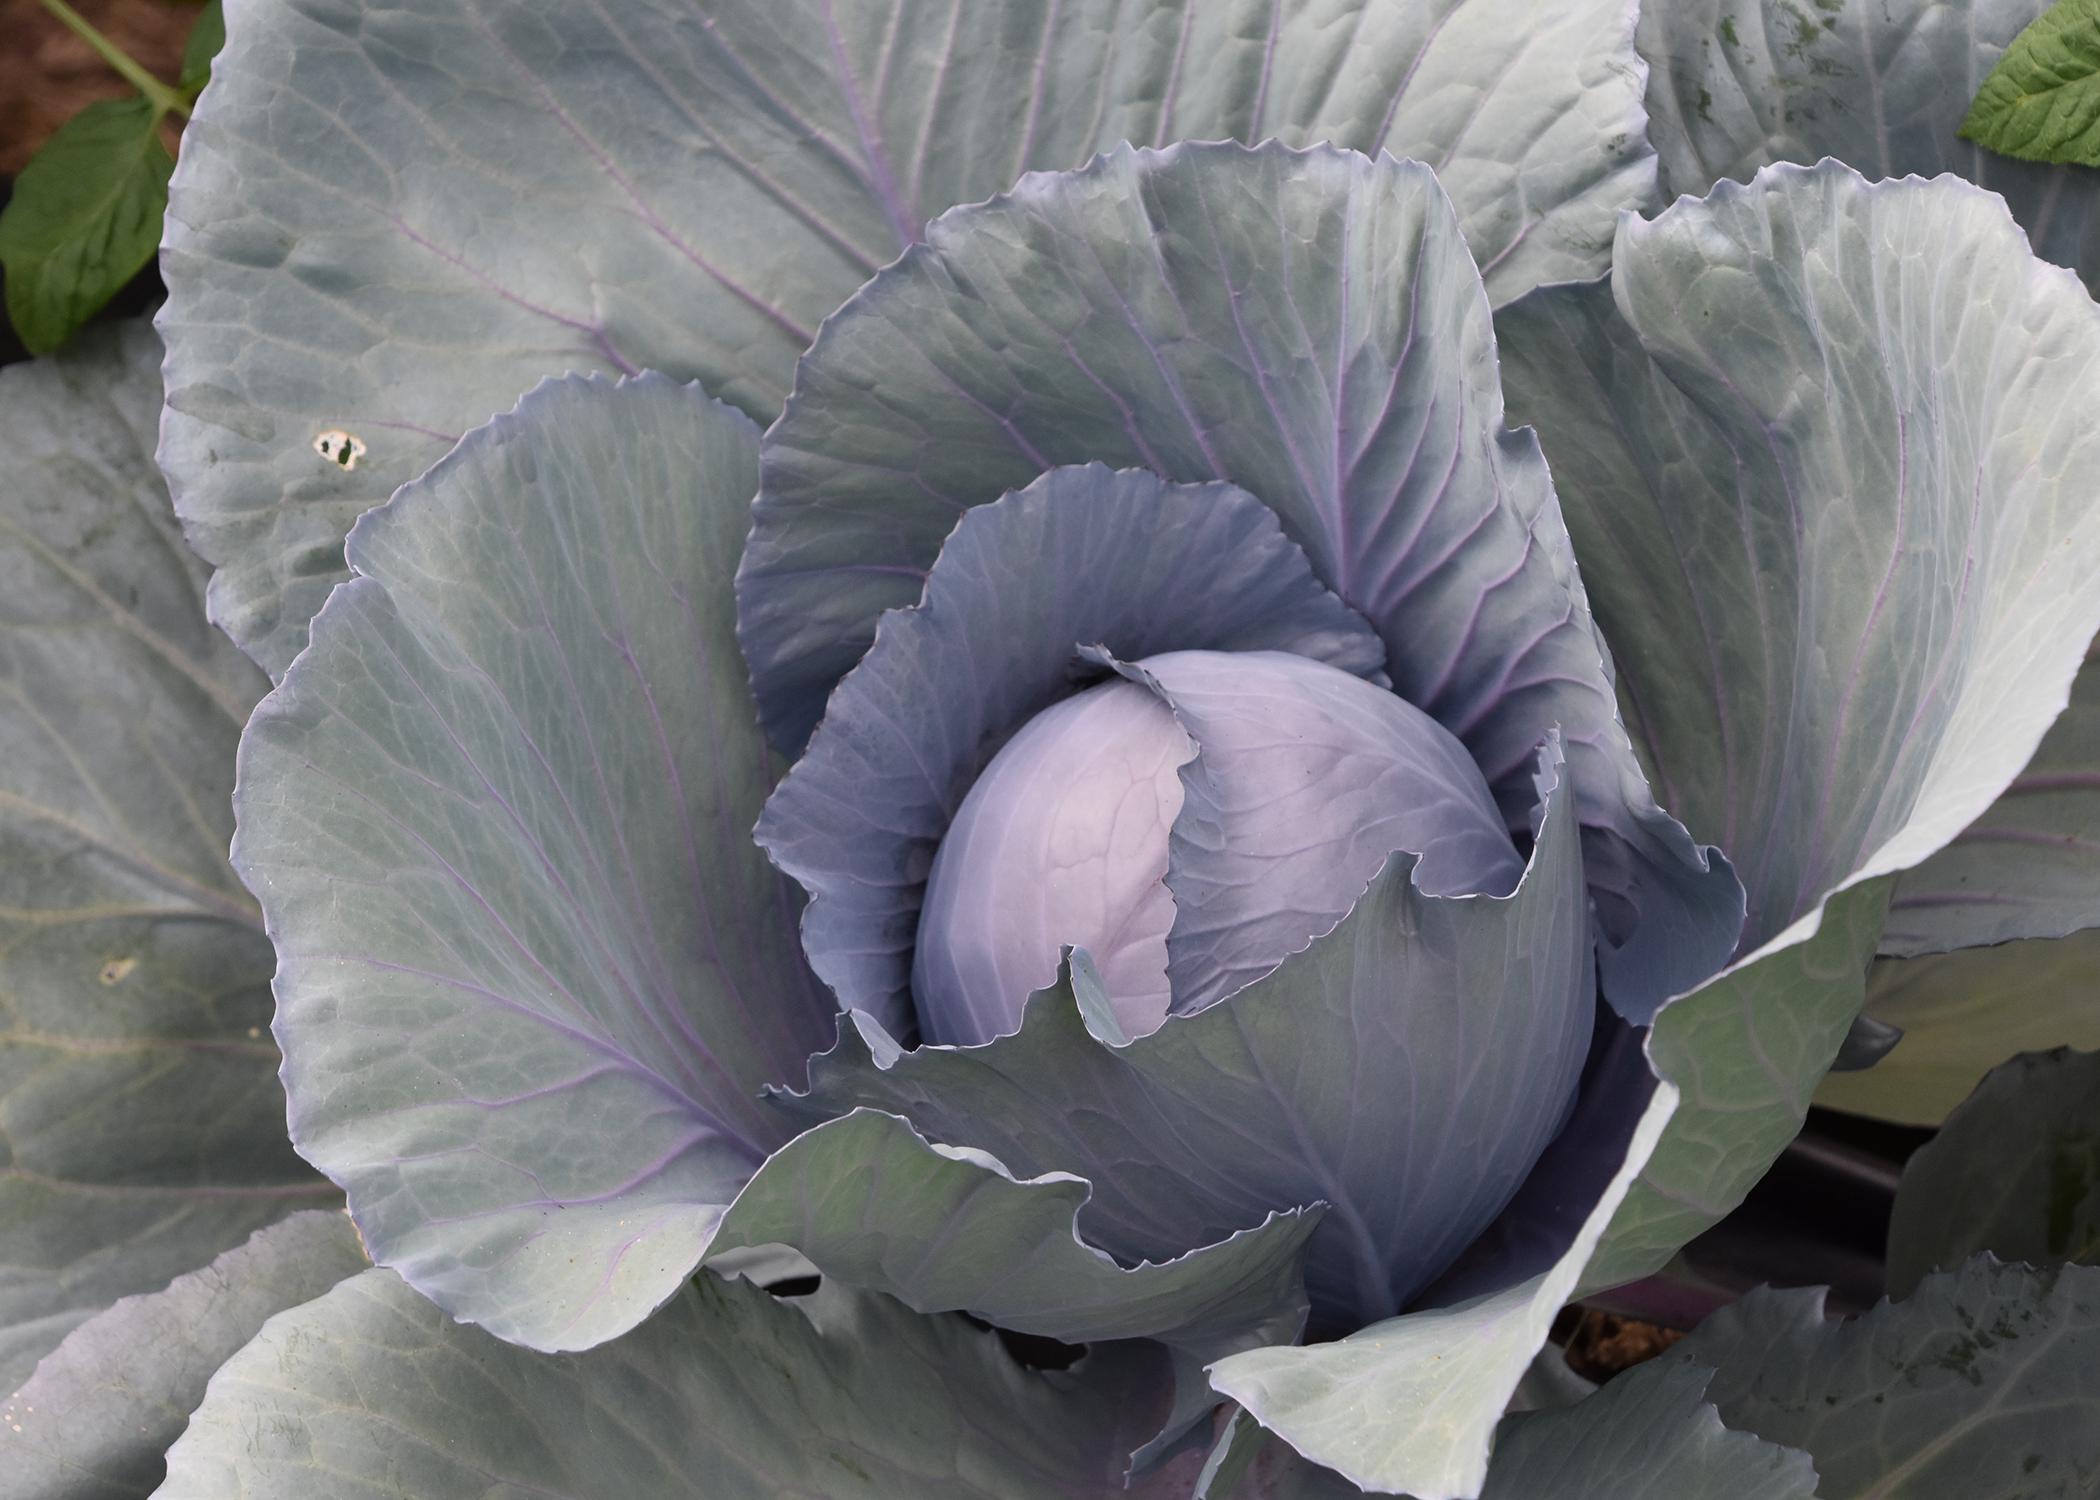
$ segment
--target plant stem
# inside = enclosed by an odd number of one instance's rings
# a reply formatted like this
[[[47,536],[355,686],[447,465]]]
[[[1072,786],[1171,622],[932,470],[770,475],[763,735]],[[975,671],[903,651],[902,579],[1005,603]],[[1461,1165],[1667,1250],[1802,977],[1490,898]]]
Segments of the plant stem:
[[[118,73],[136,88],[161,112],[173,112],[186,119],[190,113],[189,105],[177,91],[155,78],[63,0],[39,0],[46,10],[91,47]]]

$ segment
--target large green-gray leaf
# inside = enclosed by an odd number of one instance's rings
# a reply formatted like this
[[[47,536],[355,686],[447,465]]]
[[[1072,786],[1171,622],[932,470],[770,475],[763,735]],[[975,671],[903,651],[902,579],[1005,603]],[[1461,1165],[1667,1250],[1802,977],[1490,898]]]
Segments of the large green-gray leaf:
[[[1956,1271],[1928,1277],[1907,1299],[1838,1324],[1824,1321],[1822,1290],[1758,1291],[1711,1317],[1663,1358],[1715,1368],[1707,1394],[1729,1426],[1810,1453],[1821,1478],[1817,1495],[1828,1500],[2084,1500],[2100,1477],[2100,1268],[2076,1267],[2038,1271],[1981,1258]]]
[[[160,402],[157,343],[148,328],[132,323],[91,333],[66,354],[0,371],[0,1390],[11,1390],[75,1323],[124,1295],[160,1289],[285,1213],[332,1197],[285,1144],[276,1052],[266,1034],[271,956],[257,913],[225,862],[234,741],[263,680],[202,618],[202,568],[184,550],[150,455]]]
[[[1888,881],[1880,879],[1836,895],[1820,913],[1660,1013],[1645,1048],[1656,1073],[1681,1089],[1683,1102],[1581,1279],[1582,1295],[1641,1279],[1661,1269],[1680,1248],[1738,1206],[1800,1130],[1817,1082],[1836,1055],[1860,1006],[1864,976],[1884,914]]]
[[[2100,611],[2100,514],[2088,501],[2100,445],[2080,393],[2100,375],[2100,314],[2070,275],[2035,261],[1996,200],[1955,180],[1868,185],[1845,167],[1778,168],[1623,228],[1612,285],[1546,289],[1507,311],[1500,326],[1513,410],[1540,427],[1599,619],[1616,647],[1621,699],[1668,806],[1730,853],[1750,893],[1749,942],[1764,953],[1663,1013],[1649,1048],[1661,1073],[1685,1087],[1686,1103],[1602,1261],[1632,1276],[1737,1201],[1791,1133],[1862,1000],[1865,967],[1879,940],[1889,879],[1952,841],[2019,773],[2065,700]],[[1628,1257],[1636,1217],[1649,1250]]]
[[[1977,1086],[1990,1069],[2019,1053],[2066,1045],[2084,1049],[2100,1049],[2100,931],[2088,930],[2063,939],[2026,941],[1911,959],[1877,961],[1869,974],[1865,1014],[1903,1029],[1903,1041],[1883,1060],[1868,1071],[1831,1075],[1818,1087],[1816,1103],[1906,1124],[1937,1125]]]
[[[276,1319],[221,1370],[170,1458],[161,1500],[362,1500],[379,1493],[427,1499],[706,1495],[711,1500],[777,1500],[785,1495],[867,1500],[923,1495],[990,1500],[1083,1500],[1120,1493],[1127,1452],[1162,1415],[1161,1358],[1144,1346],[1101,1346],[1074,1370],[1044,1376],[1014,1364],[994,1336],[955,1318],[919,1318],[884,1298],[825,1287],[807,1299],[778,1300],[747,1283],[702,1276],[646,1327],[604,1348],[557,1359],[513,1347],[451,1321],[386,1271],[371,1271]]]
[[[1814,1500],[1817,1476],[1807,1455],[1725,1427],[1704,1394],[1712,1372],[1690,1365],[1650,1363],[1627,1371],[1584,1399],[1553,1410],[1516,1413],[1499,1423],[1480,1500]],[[1308,1463],[1240,1412],[1227,1435],[1239,1451],[1222,1447],[1211,1457],[1218,1474],[1210,1490],[1199,1489],[1195,1500],[1333,1500],[1364,1493],[1334,1473]]]
[[[1650,1363],[1624,1372],[1584,1401],[1558,1410],[1514,1415],[1501,1424],[1481,1500],[1815,1500],[1818,1476],[1807,1454],[1727,1428],[1705,1396],[1710,1377],[1696,1366]]]
[[[1646,102],[1667,192],[1700,194],[1722,178],[1748,179],[1758,168],[1778,160],[1808,164],[1830,155],[1875,178],[1952,173],[2003,195],[2042,257],[2077,269],[2092,283],[2100,274],[2100,174],[2086,167],[2031,164],[1999,156],[1957,135],[1969,103],[2015,37],[2048,8],[2049,0],[1673,0],[1642,6],[1638,46],[1650,65]]]
[[[2016,37],[1984,81],[1959,129],[1961,137],[2020,160],[2100,167],[2100,5],[2091,0],[2059,0]]]
[[[1604,266],[1616,211],[1652,198],[1630,0],[1579,0],[1542,12],[1524,0],[1099,0],[838,4],[831,0],[600,0],[582,6],[463,0],[378,11],[331,0],[230,5],[227,50],[184,140],[165,241],[172,404],[164,456],[194,538],[223,572],[213,585],[214,615],[273,673],[282,672],[341,567],[339,544],[351,520],[546,373],[656,369],[694,379],[761,418],[774,412],[818,323],[944,209],[1006,189],[1025,170],[1072,168],[1115,143],[1228,138],[1336,142],[1423,158],[1440,169],[1498,298]],[[353,469],[337,461],[339,431],[355,440]]]
[[[1881,944],[1883,954],[1911,956],[2032,938],[2054,938],[2100,925],[2100,658],[2089,658],[2073,685],[2070,701],[2021,773],[1983,814],[1941,851],[1900,877]]]
[[[1888,1236],[1888,1286],[1892,1296],[1905,1297],[1929,1272],[1956,1268],[1979,1250],[2003,1259],[2041,1265],[2063,1262],[2100,1263],[2100,1053],[2059,1050],[2021,1055],[1993,1070],[1971,1097],[1949,1115],[1939,1134],[1911,1157],[1899,1183]]]
[[[368,1265],[352,1225],[340,1211],[309,1211],[283,1219],[201,1269],[179,1277],[164,1291],[126,1297],[73,1330],[13,1395],[0,1402],[0,1500],[144,1500],[164,1478],[164,1455],[203,1398],[209,1378],[278,1312],[318,1297]]]
[[[1555,1264],[1512,1286],[1445,1307],[1420,1310],[1377,1324],[1338,1342],[1298,1347],[1272,1347],[1234,1355],[1212,1366],[1212,1382],[1300,1453],[1375,1493],[1408,1493],[1420,1500],[1446,1500],[1478,1494],[1488,1472],[1489,1447],[1496,1424],[1628,1189],[1652,1153],[1678,1100],[1674,1088],[1660,1086],[1632,1134],[1624,1163]]]
[[[625,1330],[684,1281],[722,1208],[787,1132],[756,1096],[762,1084],[799,1079],[805,1057],[829,1039],[832,1007],[798,953],[792,890],[748,842],[770,775],[732,635],[729,584],[756,478],[756,434],[744,416],[659,376],[623,384],[581,379],[547,383],[358,528],[349,549],[357,573],[318,619],[312,648],[256,713],[242,744],[234,863],[262,902],[279,955],[276,989],[293,1135],[303,1153],[345,1187],[373,1255],[462,1318],[544,1348],[584,1347]]]

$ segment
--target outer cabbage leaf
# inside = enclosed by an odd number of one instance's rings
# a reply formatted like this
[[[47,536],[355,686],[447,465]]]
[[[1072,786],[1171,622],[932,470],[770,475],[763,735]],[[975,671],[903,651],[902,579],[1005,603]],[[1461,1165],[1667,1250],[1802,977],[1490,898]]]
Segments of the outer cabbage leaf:
[[[1745,180],[1765,164],[1838,158],[1872,179],[1951,172],[2003,196],[2041,257],[2078,270],[2090,284],[2100,279],[2100,177],[2089,168],[2016,162],[1959,137],[1964,112],[2013,39],[2048,8],[2051,0],[1815,0],[1676,0],[1642,7],[1638,44],[1649,65],[1647,103],[1667,194],[1701,194],[1724,177]]]
[[[1223,1360],[1212,1368],[1213,1383],[1304,1456],[1340,1472],[1363,1489],[1379,1493],[1407,1492],[1418,1500],[1450,1500],[1479,1494],[1487,1474],[1492,1433],[1561,1306],[1572,1296],[1581,1271],[1628,1188],[1653,1150],[1676,1104],[1675,1091],[1666,1085],[1657,1089],[1629,1136],[1622,1135],[1624,1160],[1570,1242],[1544,1271],[1456,1304],[1426,1307],[1377,1324],[1335,1343],[1255,1350]]]
[[[352,1225],[342,1212],[307,1210],[277,1222],[199,1270],[178,1277],[165,1290],[123,1298],[72,1331],[13,1394],[0,1401],[0,1496],[8,1500],[113,1500],[151,1495],[165,1476],[165,1449],[180,1436],[214,1372],[253,1338],[274,1314],[316,1298],[368,1266]]]
[[[781,744],[801,744],[835,681],[865,652],[884,609],[905,603],[960,512],[1059,463],[1103,459],[1186,481],[1229,480],[1272,505],[1321,578],[1378,630],[1396,690],[1454,732],[1474,755],[1513,830],[1529,831],[1532,754],[1550,727],[1562,728],[1602,929],[1607,997],[1637,1018],[1720,966],[1739,929],[1738,887],[1650,798],[1616,713],[1606,668],[1536,442],[1502,430],[1490,313],[1449,203],[1427,168],[1338,151],[1184,145],[1164,152],[1117,150],[1080,173],[1029,177],[1010,195],[942,217],[917,247],[834,316],[798,372],[795,395],[767,438],[754,533],[739,576],[740,633],[767,725]]]
[[[2020,942],[1911,959],[1876,961],[1869,975],[1865,1014],[1904,1029],[1904,1040],[1885,1060],[1866,1072],[1830,1075],[1817,1089],[1816,1103],[1907,1124],[1937,1125],[1975,1089],[1989,1070],[2018,1053],[2061,1045],[2100,1049],[2100,931],[2089,930],[2063,939]]]
[[[2038,1265],[2063,1262],[2100,1263],[2100,1054],[2061,1050],[2020,1055],[1991,1072],[1972,1096],[1950,1114],[1939,1133],[1909,1158],[1899,1183],[1888,1233],[1888,1284],[1891,1295],[1905,1298],[1931,1271],[1956,1269],[1977,1251]]]
[[[165,249],[171,404],[164,457],[193,538],[222,572],[213,585],[214,616],[275,675],[289,663],[342,564],[339,545],[351,521],[542,377],[573,369],[695,378],[758,417],[772,415],[817,324],[945,208],[1006,189],[1024,170],[1074,168],[1115,143],[1278,136],[1418,155],[1439,167],[1497,297],[1603,268],[1616,212],[1652,199],[1630,0],[1576,0],[1544,15],[1522,0],[1189,0],[837,4],[834,0],[610,0],[555,8],[509,0],[455,0],[378,10],[326,0],[236,0],[215,84],[199,105],[172,188]]]
[[[266,986],[272,960],[258,914],[225,862],[233,749],[240,725],[265,683],[202,618],[203,569],[184,551],[150,454],[160,400],[157,344],[146,326],[129,324],[86,333],[66,354],[0,371],[0,805],[0,1392],[12,1390],[73,1325],[124,1295],[157,1290],[285,1214],[335,1197],[285,1144]]]
[[[358,528],[349,553],[359,574],[318,618],[314,646],[257,712],[242,743],[234,863],[262,902],[280,955],[276,986],[293,1140],[346,1190],[372,1253],[459,1317],[544,1348],[584,1347],[628,1328],[687,1278],[714,1218],[786,1132],[755,1096],[765,1082],[793,1079],[829,1030],[832,1007],[795,946],[793,890],[748,842],[747,830],[769,788],[769,768],[731,636],[729,582],[755,477],[755,434],[746,418],[657,376],[621,386],[581,379],[544,386]]]
[[[1927,1277],[1908,1298],[1839,1324],[1824,1321],[1821,1289],[1760,1291],[1713,1315],[1663,1359],[1715,1368],[1707,1394],[1729,1426],[1811,1454],[1825,1500],[2072,1500],[2089,1493],[2100,1470],[2100,1425],[2092,1421],[2100,1384],[2100,1268],[2074,1267],[2039,1271],[1980,1258],[1958,1271]]]
[[[802,926],[804,950],[844,1006],[866,1011],[897,1037],[912,1035],[911,965],[917,919],[934,851],[979,772],[1016,729],[1074,688],[1082,642],[1136,658],[1174,649],[1287,650],[1362,674],[1377,675],[1385,652],[1365,624],[1315,579],[1302,552],[1283,536],[1272,511],[1226,484],[1170,485],[1148,473],[1087,466],[1059,469],[960,518],[925,577],[918,604],[887,616],[866,656],[838,687],[824,724],[767,804],[755,837],[812,895]]]
[[[2034,261],[1996,200],[1952,179],[1872,185],[1835,163],[1812,169],[1778,167],[1623,229],[1612,285],[1550,289],[1509,310],[1501,325],[1515,409],[1543,431],[1599,618],[1618,644],[1621,697],[1669,805],[1729,851],[1750,893],[1752,956],[1658,1018],[1649,1053],[1687,1100],[1602,1262],[1630,1280],[1735,1204],[1791,1134],[1860,1005],[1891,876],[1943,848],[2014,779],[2064,702],[2100,611],[2100,517],[2087,502],[2100,444],[2077,395],[2100,371],[2100,315],[2071,276]]]
[[[1814,1500],[1817,1476],[1807,1455],[1724,1427],[1704,1393],[1712,1373],[1694,1366],[1650,1363],[1626,1372],[1585,1398],[1554,1410],[1518,1412],[1498,1424],[1481,1500]],[[1198,1489],[1194,1500],[1331,1500],[1365,1493],[1331,1471],[1312,1466],[1241,1411],[1210,1460],[1219,1477],[1211,1489]],[[1546,1353],[1558,1363],[1561,1354],[1549,1346]],[[1236,1455],[1225,1447],[1226,1438],[1238,1446]]]
[[[1335,929],[1232,998],[1126,1041],[1083,960],[1075,956],[1057,985],[1030,1000],[1018,1032],[977,1047],[926,1046],[906,1054],[869,1019],[851,1014],[835,1051],[812,1061],[809,1094],[782,1101],[796,1113],[838,1113],[861,1105],[902,1114],[935,1140],[987,1150],[1016,1172],[1074,1172],[1094,1188],[1079,1225],[1092,1241],[1125,1260],[1165,1258],[1263,1221],[1274,1211],[1323,1200],[1329,1209],[1307,1245],[1306,1275],[1317,1323],[1345,1329],[1394,1313],[1451,1262],[1503,1206],[1563,1121],[1537,1101],[1559,1069],[1560,1033],[1589,982],[1571,812],[1565,795],[1554,798],[1525,879],[1509,898],[1429,898],[1412,888],[1413,856],[1395,855]]]
[[[922,1312],[965,1311],[1003,1327],[1071,1342],[1157,1337],[1206,1359],[1247,1346],[1296,1338],[1307,1310],[1299,1256],[1322,1215],[1318,1208],[1273,1213],[1200,1249],[1126,1267],[1086,1242],[1079,1228],[1091,1185],[1070,1173],[1050,1172],[1022,1181],[982,1150],[932,1145],[897,1115],[858,1109],[803,1133],[774,1155],[730,1208],[708,1245],[709,1258],[767,1245],[788,1245],[805,1254],[818,1270],[857,1288],[885,1293]]]
[[[1103,1346],[1070,1371],[1041,1375],[1014,1364],[994,1336],[956,1318],[924,1319],[883,1298],[826,1286],[808,1298],[780,1301],[747,1283],[702,1276],[645,1328],[604,1348],[561,1360],[508,1346],[453,1322],[386,1271],[372,1271],[275,1320],[222,1370],[170,1458],[163,1500],[238,1494],[257,1500],[350,1500],[390,1486],[429,1500],[493,1496],[673,1495],[704,1491],[723,1500],[771,1500],[788,1494],[876,1500],[916,1493],[1001,1500],[1079,1500],[1121,1492],[1126,1453],[1161,1412],[1161,1357],[1144,1346]]]
[[[1792,1500],[1816,1500],[1818,1476],[1808,1455],[1726,1427],[1705,1396],[1709,1376],[1694,1366],[1650,1363],[1624,1372],[1591,1396],[1566,1409],[1514,1415],[1499,1426],[1482,1500]]]
[[[2100,659],[2089,657],[2073,686],[2070,701],[2025,768],[1994,803],[1950,844],[1899,879],[1880,951],[1905,957],[2033,938],[2055,938],[2100,925]],[[2032,961],[2017,948],[2006,953],[2009,966]]]

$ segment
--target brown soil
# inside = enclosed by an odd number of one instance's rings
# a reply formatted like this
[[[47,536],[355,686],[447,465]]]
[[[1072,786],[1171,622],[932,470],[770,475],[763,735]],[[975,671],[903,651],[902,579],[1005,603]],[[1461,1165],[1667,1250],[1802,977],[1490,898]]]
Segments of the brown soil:
[[[1567,1362],[1576,1372],[1593,1381],[1601,1382],[1626,1369],[1658,1355],[1685,1336],[1682,1332],[1596,1310],[1586,1308],[1579,1313],[1567,1341]]]
[[[0,0],[0,176],[13,177],[57,127],[91,100],[128,96],[133,90],[96,53],[33,0]],[[172,84],[178,74],[184,45],[200,8],[199,0],[72,0],[74,9],[154,75]]]

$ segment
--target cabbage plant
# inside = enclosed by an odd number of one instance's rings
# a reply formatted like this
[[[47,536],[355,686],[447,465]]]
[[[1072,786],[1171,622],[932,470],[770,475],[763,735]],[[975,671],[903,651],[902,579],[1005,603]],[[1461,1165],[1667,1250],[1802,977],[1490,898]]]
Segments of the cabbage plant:
[[[1827,1096],[1891,1118],[1935,1120],[2022,1047],[2093,1041],[2090,992],[2056,978],[2032,1007],[1892,1004],[1904,984],[1987,992],[2100,931],[2095,739],[2080,670],[2100,622],[2100,312],[2078,277],[2090,168],[2009,164],[1958,138],[1968,97],[2037,5],[1632,6],[1626,3],[924,4],[237,3],[173,182],[160,317],[6,376],[26,488],[7,519],[19,792],[7,792],[9,1205],[5,1433],[22,1493],[1158,1496],[2072,1495],[2100,1469],[2090,1159],[2085,1054],[2053,1052],[2024,1125],[1995,1074],[1905,1182],[1890,1259],[1903,1300],[1831,1325],[1815,1293],[1756,1293],[1706,1318],[1683,1345],[1591,1392],[1548,1340],[1566,1304],[1684,1292],[1683,1248],[1728,1218]]]

